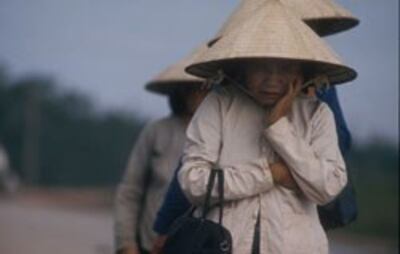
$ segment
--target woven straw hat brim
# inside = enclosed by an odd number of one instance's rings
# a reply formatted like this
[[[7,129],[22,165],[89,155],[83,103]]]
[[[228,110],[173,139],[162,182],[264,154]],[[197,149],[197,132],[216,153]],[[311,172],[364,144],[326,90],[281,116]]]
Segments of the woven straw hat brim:
[[[347,66],[317,61],[286,58],[264,58],[262,57],[258,58],[256,57],[248,58],[234,58],[210,61],[192,65],[187,68],[187,71],[197,76],[205,78],[213,77],[216,73],[216,70],[224,70],[225,73],[231,76],[234,76],[234,74],[238,69],[242,69],[245,64],[257,62],[267,65],[273,62],[288,61],[299,64],[304,70],[307,70],[312,73],[317,73],[320,75],[325,75],[328,79],[331,85],[337,85],[354,80],[358,76],[355,70]]]
[[[340,59],[330,47],[314,32],[289,9],[284,6],[279,0],[270,0],[265,4],[235,30],[217,40],[214,44],[191,65],[185,70],[189,73],[200,77],[207,78],[214,76],[220,69],[227,71],[235,65],[237,66],[249,61],[262,61],[267,64],[274,60],[281,60],[292,61],[300,64],[308,69],[313,71],[312,76],[327,75],[331,84],[338,84],[353,80],[357,75],[355,70],[342,64]]]
[[[332,17],[334,18],[319,18],[303,20],[312,30],[322,37],[331,35],[339,33],[352,28],[359,24],[359,20],[354,18],[348,17],[342,17],[338,18]],[[217,36],[210,40],[209,40],[207,44],[209,47],[222,37],[222,33],[218,33]],[[230,28],[226,31],[229,32]]]
[[[325,36],[351,29],[359,24],[359,20],[348,11],[331,0],[279,0],[286,7],[291,9],[318,34],[321,36]],[[212,44],[212,42],[235,29],[248,18],[251,16],[260,8],[272,0],[242,0],[240,4],[228,18],[216,35],[208,44]]]
[[[314,30],[318,35],[322,36],[326,36],[331,35],[342,32],[346,30],[348,30],[358,25],[359,24],[359,20],[354,18],[349,17],[345,17],[337,18],[333,17],[331,18],[319,18],[304,20],[306,24],[310,26],[312,30]]]
[[[290,8],[320,36],[325,36],[345,31],[351,29],[359,24],[359,20],[349,11],[338,4],[333,0],[280,0],[284,5]],[[272,0],[265,0],[270,1]]]
[[[193,63],[204,51],[208,49],[207,44],[203,44],[197,48],[190,54],[175,64],[168,67],[152,80],[145,85],[145,89],[151,92],[162,94],[166,95],[171,93],[179,87],[183,87],[194,86],[202,84],[203,80],[199,78],[189,74],[185,72],[185,68],[189,65]]]

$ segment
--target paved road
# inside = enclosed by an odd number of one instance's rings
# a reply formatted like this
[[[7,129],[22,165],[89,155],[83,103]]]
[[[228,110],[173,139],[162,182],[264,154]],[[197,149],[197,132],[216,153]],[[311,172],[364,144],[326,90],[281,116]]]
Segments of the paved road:
[[[55,253],[60,254],[108,254],[112,252],[112,218],[110,214],[96,212],[82,211],[61,210],[54,208],[33,207],[25,205],[10,203],[5,203],[0,201],[0,254],[51,254]]]
[[[60,254],[112,254],[112,216],[110,211],[96,211],[77,209],[69,209],[67,210],[52,206],[41,206],[0,199],[0,254],[51,254],[55,253]],[[332,249],[331,254],[386,254],[397,253],[396,250],[389,251],[387,247],[382,243],[378,245],[372,241],[352,241],[335,236],[331,241]]]

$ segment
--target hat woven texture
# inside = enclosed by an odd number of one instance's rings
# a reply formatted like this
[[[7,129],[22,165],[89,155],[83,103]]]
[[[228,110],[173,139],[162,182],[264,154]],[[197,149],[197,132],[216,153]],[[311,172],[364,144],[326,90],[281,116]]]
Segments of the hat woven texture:
[[[311,71],[311,76],[318,76],[322,75],[326,76],[331,84],[339,84],[353,80],[357,75],[355,70],[343,64],[339,58],[329,46],[288,8],[283,5],[280,0],[270,0],[255,11],[252,15],[237,28],[219,39],[207,50],[196,59],[194,63],[186,68],[187,72],[199,77],[208,78],[215,76],[220,69],[226,72],[250,61],[261,61],[267,63],[273,61],[278,61],[282,60],[296,62]]]

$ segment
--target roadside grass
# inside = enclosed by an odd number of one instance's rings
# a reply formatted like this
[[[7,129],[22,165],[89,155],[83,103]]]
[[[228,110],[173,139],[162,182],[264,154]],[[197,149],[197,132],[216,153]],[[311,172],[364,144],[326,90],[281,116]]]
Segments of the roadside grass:
[[[399,197],[398,174],[397,169],[389,172],[388,171],[384,172],[377,170],[358,170],[353,180],[356,191],[359,212],[357,221],[344,229],[344,231],[365,235],[383,238],[391,242],[398,242],[398,227]]]

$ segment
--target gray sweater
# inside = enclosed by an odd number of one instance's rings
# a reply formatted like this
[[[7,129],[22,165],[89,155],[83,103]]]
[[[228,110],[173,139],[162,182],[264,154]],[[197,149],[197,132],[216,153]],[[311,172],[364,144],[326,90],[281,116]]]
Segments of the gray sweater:
[[[185,124],[183,120],[177,117],[171,116],[147,125],[143,130],[138,139],[131,153],[124,176],[121,182],[118,186],[115,199],[115,223],[114,227],[115,237],[115,245],[116,249],[120,249],[129,245],[136,245],[136,237],[138,232],[142,245],[145,250],[150,250],[156,235],[153,231],[152,228],[155,217],[178,162],[182,151],[185,138]]]

